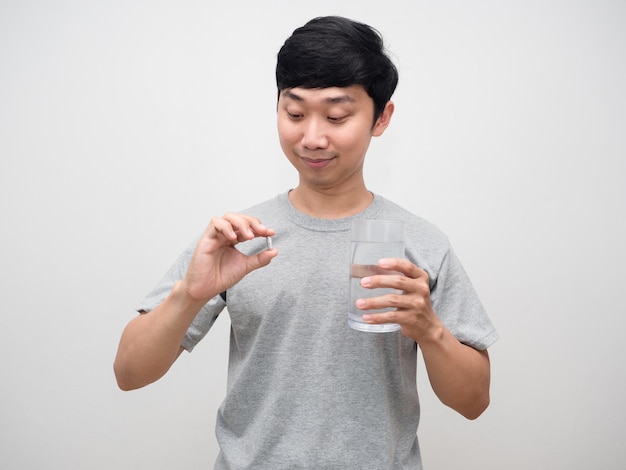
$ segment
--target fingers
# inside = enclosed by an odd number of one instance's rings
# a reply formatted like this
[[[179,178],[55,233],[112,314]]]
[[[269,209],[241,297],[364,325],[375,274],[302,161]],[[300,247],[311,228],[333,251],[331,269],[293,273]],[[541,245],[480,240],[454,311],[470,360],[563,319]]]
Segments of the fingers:
[[[208,228],[209,236],[214,235],[218,238],[222,238],[229,244],[234,245],[240,242],[250,240],[256,237],[272,236],[275,232],[264,225],[257,218],[241,214],[233,213],[228,213],[223,216],[214,218],[211,220]]]
[[[378,274],[361,278],[361,286],[370,289],[377,289],[381,288],[396,289],[395,293],[360,299],[356,303],[357,308],[364,310],[376,310],[390,308],[398,310],[415,309],[421,309],[425,304],[430,302],[429,276],[426,271],[422,270],[407,259],[380,259],[379,268],[387,274]]]
[[[432,307],[430,296],[429,277],[426,271],[416,266],[408,260],[400,259],[384,259],[379,261],[378,266],[394,274],[384,275],[375,275],[363,278],[361,282],[363,286],[371,289],[380,288],[391,288],[396,289],[398,293],[394,293],[356,300],[356,305],[363,313],[363,321],[372,325],[390,323],[399,324],[402,334],[419,342],[429,335],[439,327],[440,323]],[[383,310],[390,309],[381,313],[370,313],[369,311]]]
[[[372,289],[379,288],[393,288],[407,293],[420,292],[425,288],[429,290],[429,277],[426,271],[418,267],[409,260],[396,258],[380,259],[377,269],[371,270],[377,274],[361,278],[361,286]]]
[[[221,218],[215,218],[212,222],[218,232],[223,234],[228,239],[232,245],[259,237],[270,237],[274,235],[275,231],[267,227],[257,218],[242,214],[232,213],[227,213]],[[278,250],[270,246],[270,241],[267,248],[255,254],[248,255],[245,259],[246,267],[246,274],[254,270],[268,265],[274,257],[278,256]]]
[[[410,278],[416,279],[425,276],[428,280],[428,275],[425,271],[414,264],[408,259],[394,258],[384,258],[379,261],[379,266],[384,269],[392,271],[397,271],[402,273],[406,276]]]

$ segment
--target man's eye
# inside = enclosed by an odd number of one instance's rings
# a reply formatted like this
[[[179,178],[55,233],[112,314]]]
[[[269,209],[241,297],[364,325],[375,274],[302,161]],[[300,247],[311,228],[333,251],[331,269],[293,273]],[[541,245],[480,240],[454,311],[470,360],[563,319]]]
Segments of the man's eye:
[[[302,117],[302,114],[296,113],[291,112],[287,111],[287,114],[289,118],[294,119],[298,119]]]
[[[329,115],[328,120],[334,123],[338,123],[342,122],[346,120],[347,116],[330,116]]]

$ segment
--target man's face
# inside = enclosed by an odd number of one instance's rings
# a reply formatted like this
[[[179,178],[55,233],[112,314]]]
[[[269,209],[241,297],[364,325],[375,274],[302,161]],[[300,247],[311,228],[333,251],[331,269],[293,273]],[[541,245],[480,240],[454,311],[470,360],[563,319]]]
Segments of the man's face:
[[[321,190],[348,189],[362,183],[363,162],[372,137],[383,133],[394,106],[390,103],[383,114],[372,127],[374,103],[362,86],[356,85],[343,88],[336,87],[316,89],[294,88],[282,90],[278,102],[278,130],[281,146],[286,156],[298,171],[300,176],[300,183],[312,189]]]

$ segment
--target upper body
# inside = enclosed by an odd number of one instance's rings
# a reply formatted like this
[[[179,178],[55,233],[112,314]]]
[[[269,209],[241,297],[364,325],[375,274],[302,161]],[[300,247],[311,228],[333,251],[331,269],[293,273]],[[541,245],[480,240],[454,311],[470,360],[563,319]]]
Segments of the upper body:
[[[366,186],[363,177],[363,164],[371,138],[382,135],[391,121],[395,106],[390,99],[397,82],[397,71],[384,52],[379,35],[367,26],[339,18],[314,19],[294,32],[281,48],[277,68],[278,101],[277,120],[281,148],[300,176],[298,184],[286,197],[293,209],[303,216],[332,223],[361,215],[375,204],[375,198]],[[283,227],[273,220],[266,221],[262,210],[257,215],[229,213],[212,219],[190,255],[178,280],[172,282],[168,293],[151,311],[132,320],[123,333],[115,363],[116,376],[121,389],[141,387],[161,377],[174,362],[183,349],[194,320],[207,303],[219,303],[222,291],[239,299],[237,292],[250,281],[271,272],[273,265],[283,266],[278,248],[246,253],[242,246],[260,237],[276,236],[278,246]],[[469,344],[436,312],[449,302],[455,305],[453,317],[476,321],[468,302],[457,302],[453,295],[436,302],[433,288],[437,283],[437,268],[421,262],[417,253],[413,258],[380,260],[379,267],[400,273],[392,276],[369,276],[360,281],[365,288],[392,287],[402,293],[358,300],[355,305],[363,311],[387,307],[394,308],[392,312],[362,317],[369,323],[397,323],[402,327],[395,339],[401,344],[419,345],[433,389],[442,402],[471,419],[481,414],[489,403],[490,366],[486,348],[496,335],[489,327],[484,330],[487,340],[474,338]],[[251,329],[258,325],[255,304],[243,310],[229,304],[229,313],[235,307],[237,321]],[[229,386],[237,380],[246,380],[245,368],[231,370]],[[451,283],[459,282],[457,294],[467,295],[467,283],[452,278]],[[409,413],[417,421],[417,407],[409,410],[389,409],[388,413]],[[357,335],[364,342],[389,340],[365,338],[362,333],[348,331],[346,335]],[[349,374],[344,367],[341,380],[352,379],[359,374]],[[268,412],[268,408],[251,406],[250,413]],[[279,381],[285,392],[297,384]],[[378,361],[401,361],[382,354]],[[222,416],[227,420],[238,420],[233,416]]]
[[[227,395],[218,412],[216,432],[221,451],[216,469],[264,468],[279,469],[306,468],[379,469],[420,468],[420,454],[416,432],[419,419],[419,404],[416,385],[417,343],[401,333],[363,333],[349,328],[346,321],[348,308],[350,224],[354,218],[402,220],[406,228],[406,258],[428,272],[432,304],[442,322],[463,343],[482,350],[493,342],[495,333],[466,275],[445,236],[434,226],[378,195],[366,209],[356,215],[335,219],[322,219],[303,214],[292,205],[286,192],[273,199],[244,211],[275,228],[274,244],[282,253],[266,268],[255,271],[206,304],[195,318],[182,343],[189,351],[204,337],[223,308],[227,308],[231,324],[231,334]],[[169,294],[174,284],[186,274],[195,246],[194,242],[179,258],[159,284],[137,308],[149,312],[158,307]],[[239,251],[248,254],[265,249],[265,240],[255,239],[238,245]]]

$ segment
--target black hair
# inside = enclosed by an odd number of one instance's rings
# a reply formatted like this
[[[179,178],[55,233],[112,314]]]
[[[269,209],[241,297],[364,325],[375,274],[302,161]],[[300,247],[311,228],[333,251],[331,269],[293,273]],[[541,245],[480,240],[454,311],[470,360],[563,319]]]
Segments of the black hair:
[[[279,94],[282,90],[295,87],[312,88],[344,87],[361,84],[374,102],[374,122],[378,118],[395,90],[398,80],[398,71],[386,52],[381,34],[375,29],[365,24],[337,16],[315,18],[293,32],[279,51],[276,69],[276,81]]]

